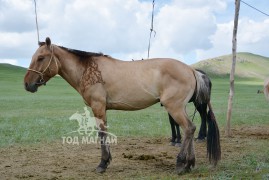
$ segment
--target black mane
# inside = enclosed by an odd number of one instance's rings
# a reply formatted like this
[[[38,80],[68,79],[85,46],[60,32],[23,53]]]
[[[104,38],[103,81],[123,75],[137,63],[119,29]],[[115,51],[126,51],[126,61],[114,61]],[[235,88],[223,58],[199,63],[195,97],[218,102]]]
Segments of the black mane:
[[[96,57],[101,56],[108,56],[103,54],[104,53],[97,53],[84,51],[73,49],[67,48],[62,46],[58,46],[61,48],[80,57],[85,57],[83,58],[87,57],[98,56]]]
[[[89,57],[97,57],[102,56],[109,57],[111,56],[105,55],[102,53],[98,53],[83,51],[74,49],[68,48],[61,46],[57,46],[71,53],[80,57],[82,57],[79,59],[83,59]],[[42,46],[46,44],[45,42],[40,42],[38,43],[40,47],[41,46]]]

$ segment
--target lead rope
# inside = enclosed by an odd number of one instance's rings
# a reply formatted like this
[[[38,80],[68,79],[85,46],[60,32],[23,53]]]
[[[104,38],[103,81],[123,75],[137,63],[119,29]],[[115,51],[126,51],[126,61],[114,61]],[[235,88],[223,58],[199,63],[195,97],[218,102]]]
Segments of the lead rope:
[[[154,13],[155,0],[153,0],[152,5],[152,12],[151,23],[150,34],[149,38],[148,51],[148,60],[149,58],[151,44],[151,40],[152,32],[154,32],[154,38],[156,34],[156,32],[153,28]]]
[[[38,45],[40,45],[39,34],[38,21],[37,17],[36,4],[36,0],[34,0],[35,10],[35,19],[36,23],[37,35],[38,41]]]
[[[197,110],[196,106],[193,114],[192,117],[192,123],[193,121],[195,116],[197,111]]]

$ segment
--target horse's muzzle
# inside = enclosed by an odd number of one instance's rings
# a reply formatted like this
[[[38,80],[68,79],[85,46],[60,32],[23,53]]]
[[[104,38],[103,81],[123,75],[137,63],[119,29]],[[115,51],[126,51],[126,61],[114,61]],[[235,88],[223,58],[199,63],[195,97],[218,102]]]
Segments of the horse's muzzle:
[[[35,84],[37,83],[30,83],[32,84],[25,83],[24,86],[25,84],[25,89],[28,91],[33,93],[37,91],[38,87],[39,86]]]

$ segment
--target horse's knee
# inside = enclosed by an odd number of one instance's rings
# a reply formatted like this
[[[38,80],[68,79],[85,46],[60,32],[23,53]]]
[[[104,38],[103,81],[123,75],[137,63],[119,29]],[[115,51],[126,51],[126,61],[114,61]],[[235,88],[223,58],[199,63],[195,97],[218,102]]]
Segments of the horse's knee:
[[[106,124],[103,120],[102,122],[100,122],[99,126],[98,129],[99,127],[102,131],[106,131],[107,129]]]
[[[196,129],[196,127],[193,123],[189,123],[188,127],[186,128],[186,132],[185,130],[187,136],[192,135],[193,135]]]

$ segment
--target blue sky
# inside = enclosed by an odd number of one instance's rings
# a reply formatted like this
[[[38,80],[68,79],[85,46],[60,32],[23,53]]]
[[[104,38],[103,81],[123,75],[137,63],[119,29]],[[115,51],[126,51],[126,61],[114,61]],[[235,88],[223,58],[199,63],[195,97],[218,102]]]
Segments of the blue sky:
[[[81,0],[37,0],[37,8],[41,42],[48,36],[52,39],[52,43],[72,48],[95,52],[102,52],[116,58],[124,60],[147,58],[147,50],[151,17],[152,0],[93,0],[89,1]],[[231,53],[232,32],[234,13],[234,0],[190,0],[186,1],[178,0],[155,0],[155,11],[154,28],[156,32],[156,36],[152,39],[150,58],[159,57],[168,57],[178,59],[188,64],[192,64],[201,60]],[[32,0],[0,0],[0,63],[9,63],[26,67],[29,65],[32,55],[38,47],[35,25],[34,5]],[[245,52],[249,52],[269,57],[269,17],[262,14],[241,3],[238,36],[238,51]],[[269,0],[243,0],[246,2],[269,14]]]

